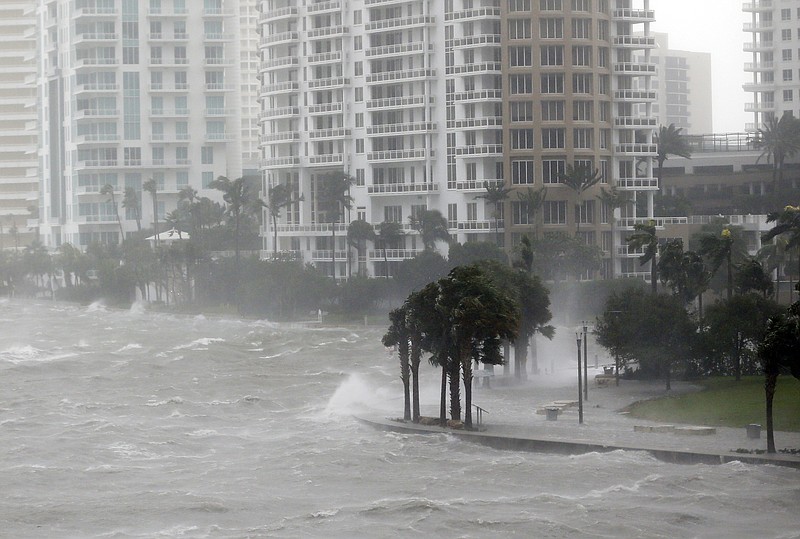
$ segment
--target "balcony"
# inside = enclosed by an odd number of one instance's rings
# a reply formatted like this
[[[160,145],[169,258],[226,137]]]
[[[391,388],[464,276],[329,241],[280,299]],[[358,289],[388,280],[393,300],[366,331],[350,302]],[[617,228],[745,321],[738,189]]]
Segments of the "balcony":
[[[233,134],[229,133],[206,133],[204,139],[207,142],[230,142],[234,140]]]
[[[76,112],[74,118],[77,120],[90,117],[118,117],[120,113],[119,109],[81,109]]]
[[[365,32],[385,31],[400,28],[398,29],[407,30],[413,28],[427,26],[435,24],[435,17],[427,16],[418,16],[414,17],[393,18],[371,21],[365,24]]]
[[[91,134],[78,135],[75,141],[78,144],[104,143],[113,142],[117,142],[120,140],[120,136],[116,133],[106,134],[100,134],[95,133]]]
[[[446,71],[448,75],[475,74],[495,74],[500,73],[502,66],[500,62],[480,62],[482,63],[470,64],[464,64],[455,66],[447,67]]]
[[[149,8],[147,12],[147,17],[168,18],[182,18],[188,16],[188,10],[185,8],[175,8],[169,12],[165,11],[160,8]]]
[[[344,223],[320,223],[318,224],[278,224],[276,228],[278,233],[289,234],[309,234],[318,233],[329,234],[335,229],[336,232],[347,232],[348,225]]]
[[[149,114],[153,117],[162,117],[166,118],[173,117],[189,117],[189,109],[152,109]]]
[[[368,186],[368,193],[372,195],[387,195],[408,194],[431,193],[438,192],[439,188],[438,184],[426,183],[396,183],[392,184],[376,184]]]
[[[618,90],[614,92],[614,100],[624,102],[633,102],[640,103],[653,102],[657,99],[657,94],[655,91],[637,90]]]
[[[260,161],[261,168],[292,168],[300,166],[300,158],[296,156],[282,156],[278,157],[266,158]]]
[[[751,92],[770,91],[776,88],[776,81],[762,81],[760,82],[751,82],[743,84],[742,88],[746,92]]]
[[[161,83],[151,83],[149,87],[151,93],[173,93],[177,92],[179,93],[186,92],[190,89],[188,83],[179,83],[174,85],[170,87],[166,87]]]
[[[76,45],[78,44],[90,42],[94,43],[99,42],[104,42],[115,41],[119,39],[119,34],[115,33],[83,33],[77,35],[74,42]]]
[[[424,44],[421,42],[414,42],[410,43],[397,45],[388,45],[370,48],[366,49],[365,54],[368,58],[374,58],[386,56],[393,56],[420,53],[424,51]]]
[[[276,9],[271,9],[259,15],[259,23],[276,22],[281,20],[294,18],[298,16],[298,8],[293,6]],[[311,11],[310,7],[308,11]]]
[[[307,82],[308,89],[310,89],[342,88],[350,84],[350,77],[335,77],[333,78],[328,78],[312,80]]]
[[[229,58],[204,58],[204,66],[229,66],[234,65],[233,60]]]
[[[476,179],[472,180],[455,181],[454,184],[447,187],[463,191],[485,192],[485,184],[487,183],[492,187],[504,187],[504,179]]]
[[[448,22],[453,22],[475,20],[499,20],[501,15],[501,11],[499,7],[480,7],[449,13],[445,15],[445,20]]]
[[[73,19],[88,18],[105,18],[103,19],[115,18],[119,12],[116,7],[99,6],[97,7],[87,7],[76,9],[73,13]]]
[[[334,258],[334,250],[313,250],[312,253],[312,261],[332,261]],[[348,260],[348,252],[344,251],[336,250],[335,253],[335,259],[341,261]]]
[[[392,135],[415,134],[426,134],[436,132],[436,124],[431,122],[416,122],[418,123],[378,125],[367,127],[367,135]]]
[[[374,262],[387,260],[392,261],[398,261],[412,259],[418,255],[420,251],[401,249],[379,249],[375,250],[368,250],[368,256],[369,260]]]
[[[119,65],[119,60],[116,58],[81,58],[76,61],[75,67],[78,68],[90,67],[95,69],[99,67],[115,67]]]
[[[75,86],[74,94],[95,93],[102,93],[115,92],[119,90],[119,85],[112,83],[107,84],[105,83],[90,83],[86,84]]]
[[[433,105],[435,102],[435,97],[426,98],[426,96],[418,95],[419,96],[414,96],[391,98],[385,98],[366,101],[366,106],[368,110],[387,110],[399,108],[412,108],[423,107],[427,104]]]
[[[746,63],[745,62],[744,69],[747,72],[753,72],[770,71],[774,69],[775,63],[771,61],[764,61],[766,62]]]
[[[343,109],[343,104],[340,102],[333,103],[327,103],[308,105],[307,110],[308,115],[320,115],[341,113]]]
[[[340,62],[342,58],[342,51],[334,51],[332,52],[328,52],[316,54],[310,56],[306,59],[310,65],[318,65],[322,64]]]
[[[618,178],[616,185],[618,189],[627,191],[636,190],[658,190],[658,179],[650,177],[651,178]]]
[[[748,103],[745,104],[745,112],[772,112],[776,110],[775,101],[766,101],[768,102]]]
[[[391,71],[366,75],[366,83],[404,82],[416,80],[428,80],[436,78],[436,69],[418,69],[399,71]]]
[[[465,146],[456,148],[456,157],[472,157],[476,156],[491,157],[502,157],[503,153],[503,144],[482,144],[484,145]]]
[[[429,151],[423,148],[419,149],[399,150],[388,150],[369,152],[367,155],[367,159],[372,162],[379,161],[409,161],[426,159],[434,156],[434,150]]]
[[[459,102],[478,102],[482,101],[501,102],[503,98],[503,91],[500,89],[489,89],[485,90],[476,90],[453,93],[453,100]]]
[[[616,9],[612,10],[612,20],[616,22],[645,23],[649,22],[650,23],[655,22],[655,11],[653,10],[633,9],[626,8],[622,9]]]
[[[614,64],[614,74],[619,75],[642,76],[646,76],[655,75],[657,71],[657,65],[653,63],[647,63],[643,62],[631,63],[618,63]]]
[[[299,32],[295,31],[288,31],[274,34],[267,36],[263,36],[259,41],[259,45],[261,47],[294,42],[299,42]]]
[[[238,110],[231,108],[209,108],[205,110],[205,116],[210,117],[219,117],[232,116],[236,114]]]
[[[77,161],[77,168],[112,168],[118,166],[118,162],[115,158],[114,160],[93,160]]]
[[[328,0],[330,1],[320,2],[309,4],[306,8],[308,13],[322,13],[330,11],[334,11],[341,8],[341,0]]]
[[[339,139],[351,136],[352,132],[350,128],[334,128],[330,129],[313,130],[308,132],[309,139],[314,140],[326,140]]]
[[[617,116],[614,120],[615,127],[622,128],[631,129],[656,128],[658,123],[656,118],[648,117]]]
[[[617,36],[613,38],[613,45],[620,48],[639,49],[652,49],[656,47],[655,36],[640,36],[624,35],[622,36]]]
[[[321,166],[340,165],[344,163],[343,154],[328,154],[324,155],[310,156],[308,159],[308,166]]]
[[[299,82],[288,81],[272,84],[261,86],[260,94],[262,97],[267,96],[285,93],[293,93],[299,91]]]
[[[235,91],[236,87],[232,84],[220,83],[206,83],[205,88],[206,92],[224,92]]]
[[[756,0],[751,2],[744,2],[742,10],[745,12],[751,12],[768,11],[772,10],[773,6],[773,0]]]
[[[349,28],[345,26],[329,26],[312,29],[307,32],[307,40],[326,39],[337,37],[343,37],[349,33]]]
[[[299,58],[292,56],[294,57],[282,57],[263,61],[260,65],[260,71],[269,71],[297,67],[299,64]]]
[[[272,143],[277,144],[298,142],[300,139],[300,133],[295,131],[283,131],[279,132],[273,132],[269,134],[262,135],[260,139],[263,143]]]
[[[641,143],[623,143],[615,146],[615,154],[622,156],[655,157],[658,153],[658,148],[657,144]]]
[[[743,49],[746,52],[768,52],[772,50],[774,46],[774,42],[770,41],[761,41],[757,42],[750,42],[744,44]]]
[[[203,12],[203,17],[207,18],[230,17],[234,15],[233,11],[222,8],[205,8]]]
[[[501,41],[501,37],[500,34],[481,34],[479,35],[467,36],[450,40],[448,40],[448,45],[450,45],[454,48],[470,48],[475,47],[500,45]]]
[[[743,32],[754,32],[769,31],[774,30],[775,26],[774,21],[770,20],[762,20],[755,23],[749,22],[743,24]]]
[[[447,125],[449,129],[467,130],[471,129],[502,128],[503,124],[503,119],[500,115],[495,117],[469,118],[453,120],[448,120]]]
[[[450,227],[462,231],[485,231],[489,232],[495,230],[495,220],[473,220],[471,221],[458,221],[455,227]],[[498,230],[504,230],[504,220],[500,219],[497,223]]]

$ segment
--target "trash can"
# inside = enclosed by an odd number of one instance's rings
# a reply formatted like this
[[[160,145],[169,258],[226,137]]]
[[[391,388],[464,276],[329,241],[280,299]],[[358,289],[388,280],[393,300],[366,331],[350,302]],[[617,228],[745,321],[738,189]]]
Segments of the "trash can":
[[[547,407],[546,410],[546,417],[547,421],[555,421],[557,420],[560,409],[556,407]]]
[[[761,424],[749,424],[746,426],[747,436],[748,439],[760,439],[761,431]]]

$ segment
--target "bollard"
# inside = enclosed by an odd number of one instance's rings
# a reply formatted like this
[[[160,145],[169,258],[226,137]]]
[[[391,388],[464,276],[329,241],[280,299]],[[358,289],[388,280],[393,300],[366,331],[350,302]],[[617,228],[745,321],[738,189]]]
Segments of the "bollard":
[[[556,407],[547,407],[546,410],[546,420],[549,421],[556,421],[560,410]]]

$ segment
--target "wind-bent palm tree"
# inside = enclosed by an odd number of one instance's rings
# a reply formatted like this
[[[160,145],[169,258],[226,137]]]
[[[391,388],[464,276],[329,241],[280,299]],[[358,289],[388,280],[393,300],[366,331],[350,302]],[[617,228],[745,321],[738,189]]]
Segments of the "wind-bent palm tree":
[[[547,188],[543,187],[536,189],[529,187],[524,191],[517,193],[517,199],[524,205],[525,213],[531,228],[531,241],[537,240],[536,226],[537,216],[539,211],[545,203],[547,194]]]
[[[701,256],[692,251],[684,251],[682,239],[674,239],[661,246],[660,258],[658,262],[658,271],[661,281],[672,288],[674,293],[687,304],[697,298],[699,315],[701,319],[703,315],[702,293],[707,289],[711,275],[706,268]]]
[[[105,184],[100,191],[100,195],[109,195],[108,203],[112,204],[120,232],[120,243],[122,243],[124,239],[124,232],[118,207],[115,196],[115,188],[110,184]]]
[[[772,238],[771,242],[762,245],[756,256],[758,260],[762,262],[766,270],[775,275],[774,299],[778,302],[780,298],[780,290],[781,274],[788,263],[789,258],[787,250],[788,239],[783,235],[779,235]],[[793,285],[791,274],[787,271],[789,278],[789,299],[791,303],[791,290]]]
[[[411,397],[410,382],[411,376],[410,353],[410,332],[407,323],[407,318],[408,314],[406,306],[404,305],[389,312],[390,325],[387,332],[382,338],[382,344],[387,347],[397,347],[399,356],[401,377],[404,388],[404,420],[408,421],[412,419],[411,408]]]
[[[593,169],[588,166],[580,165],[576,166],[568,165],[564,173],[559,174],[559,181],[564,184],[576,193],[575,216],[576,232],[576,236],[579,235],[580,225],[580,217],[579,215],[583,192],[600,182],[603,178],[598,169]]]
[[[317,200],[318,207],[325,212],[325,220],[331,225],[332,237],[332,277],[336,279],[336,239],[335,232],[337,224],[343,216],[345,210],[349,211],[352,207],[354,200],[350,193],[350,188],[356,179],[342,171],[335,171],[324,175],[319,186],[319,196]]]
[[[614,278],[616,254],[616,219],[615,212],[617,208],[623,207],[631,203],[629,195],[624,191],[618,189],[613,186],[608,190],[602,188],[598,200],[608,208],[611,231],[611,278]]]
[[[772,241],[775,237],[783,236],[786,238],[785,249],[790,250],[795,248],[800,249],[800,206],[795,206],[787,205],[782,212],[775,212],[768,214],[767,222],[777,223],[769,231],[762,236],[762,241],[767,242]],[[800,254],[797,261],[800,265]],[[791,298],[791,289],[790,291],[790,300]]]
[[[725,227],[719,236],[710,234],[701,235],[699,253],[703,256],[707,256],[711,262],[711,274],[717,273],[723,262],[726,262],[727,278],[727,298],[729,302],[733,295],[733,261],[735,240],[732,236],[730,228]]]
[[[242,177],[232,180],[220,175],[216,180],[212,181],[209,186],[222,192],[224,200],[227,206],[226,211],[233,221],[234,229],[235,262],[237,270],[237,279],[240,263],[240,240],[242,219],[248,213],[256,213],[256,209],[264,207],[264,202],[257,195],[256,187],[246,178]]]
[[[362,246],[365,251],[366,249],[366,242],[375,240],[376,236],[374,228],[371,224],[364,220],[356,220],[349,223],[347,233],[348,243],[356,249],[357,253],[357,264],[359,269],[358,273],[360,274],[360,262],[362,255]]]
[[[273,253],[277,257],[278,249],[277,232],[278,219],[280,218],[281,210],[295,203],[304,199],[302,195],[295,200],[293,196],[293,191],[290,185],[286,184],[278,184],[269,188],[267,207],[272,221],[273,237]]]
[[[389,245],[394,245],[403,238],[404,232],[401,224],[396,222],[385,221],[379,225],[377,237],[383,251],[384,259],[385,278],[389,279],[388,253]]]
[[[137,231],[141,233],[141,207],[139,198],[136,190],[132,187],[126,187],[124,193],[122,202],[122,206],[133,214],[137,224]]]
[[[150,194],[153,208],[153,224],[156,249],[159,245],[158,207],[157,195],[158,187],[157,182],[151,178],[143,183],[142,188]]]
[[[449,232],[447,219],[437,210],[425,210],[416,216],[413,215],[409,217],[410,227],[420,234],[423,244],[425,250],[430,251],[434,250],[436,241],[450,242],[451,238]]]
[[[765,156],[768,162],[772,162],[773,185],[776,187],[782,184],[785,159],[792,157],[800,151],[800,121],[789,114],[785,114],[779,119],[773,116],[769,117],[762,127],[758,129],[755,142],[755,147],[763,150],[756,163],[757,163]]]
[[[657,295],[657,263],[658,241],[656,230],[655,222],[651,219],[647,224],[641,223],[634,224],[634,233],[626,239],[629,248],[635,250],[643,249],[643,253],[639,258],[640,264],[643,265],[650,261],[651,265],[651,290],[653,295]]]
[[[495,225],[495,234],[496,244],[500,246],[499,233],[499,218],[503,215],[502,206],[504,202],[508,199],[511,189],[505,187],[501,184],[496,184],[492,185],[488,181],[484,181],[483,186],[486,192],[475,197],[477,199],[484,199],[486,202],[494,205],[494,210],[492,213]]]
[[[681,132],[683,128],[677,128],[673,122],[668,127],[660,126],[658,135],[656,136],[657,150],[657,173],[659,188],[662,184],[663,170],[663,165],[670,155],[687,158],[691,158],[691,148],[685,136]]]

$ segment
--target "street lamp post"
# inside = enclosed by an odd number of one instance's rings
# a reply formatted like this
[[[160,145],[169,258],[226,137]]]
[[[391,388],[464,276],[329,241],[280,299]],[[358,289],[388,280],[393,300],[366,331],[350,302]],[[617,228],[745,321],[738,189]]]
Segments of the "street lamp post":
[[[587,323],[585,320],[583,323],[583,343],[584,347],[583,352],[583,369],[584,382],[583,386],[584,394],[584,399],[587,403],[589,401],[588,396],[588,350],[587,346],[588,344]]]
[[[577,366],[578,384],[578,397],[579,419],[579,424],[583,424],[583,400],[582,383],[581,360],[581,337],[580,333],[576,333],[578,368]]]

